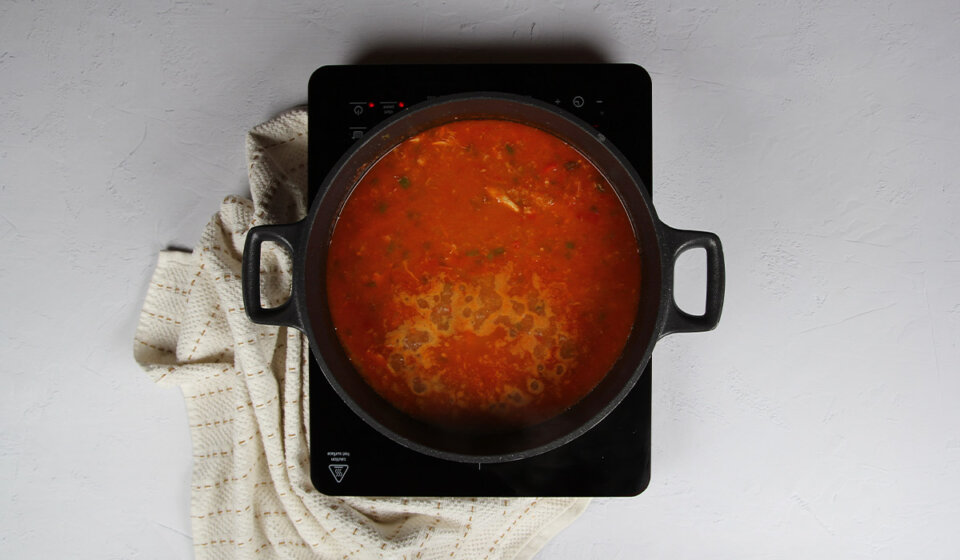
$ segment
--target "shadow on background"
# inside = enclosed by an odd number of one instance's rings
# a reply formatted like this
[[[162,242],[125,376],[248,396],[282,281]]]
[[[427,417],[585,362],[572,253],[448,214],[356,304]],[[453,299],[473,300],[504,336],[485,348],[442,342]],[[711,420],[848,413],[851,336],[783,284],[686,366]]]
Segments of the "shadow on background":
[[[396,38],[374,43],[364,48],[352,59],[347,62],[351,64],[432,64],[507,63],[603,63],[610,62],[609,57],[595,44],[585,40],[552,44],[548,42],[535,45],[518,45],[503,41],[475,42],[471,43],[439,41],[434,42],[424,41],[420,38],[407,40]]]

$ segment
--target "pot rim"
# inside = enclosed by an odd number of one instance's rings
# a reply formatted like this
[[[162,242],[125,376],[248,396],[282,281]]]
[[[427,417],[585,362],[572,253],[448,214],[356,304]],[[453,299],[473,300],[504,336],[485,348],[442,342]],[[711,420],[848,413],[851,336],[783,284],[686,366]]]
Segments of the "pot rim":
[[[434,448],[399,434],[380,422],[354,400],[339,382],[325,362],[310,321],[303,321],[315,357],[327,381],[352,411],[382,434],[416,451],[443,459],[461,462],[507,462],[541,454],[565,445],[591,429],[615,409],[635,385],[650,358],[654,344],[658,338],[664,318],[663,306],[661,304],[643,359],[634,367],[635,371],[614,397],[588,420],[575,429],[545,443],[520,451],[492,455],[455,452]],[[353,158],[371,141],[421,112],[466,101],[501,100],[533,107],[551,112],[558,117],[577,125],[583,131],[589,133],[595,142],[610,152],[631,177],[634,185],[644,196],[644,201],[658,239],[662,236],[662,226],[641,179],[627,158],[600,133],[583,120],[563,110],[532,98],[506,93],[479,91],[441,96],[412,106],[408,109],[385,120],[364,135],[364,139],[351,147],[324,178],[308,216],[317,216],[313,208],[322,205],[331,185],[346,168]],[[353,179],[354,184],[340,200],[334,221],[329,226],[327,236],[331,235],[344,205],[365,173],[391,150],[387,149],[375,160],[367,162],[362,172]],[[324,226],[311,219],[303,233],[305,241],[311,239],[314,228]],[[304,258],[297,268],[297,277],[305,279],[306,262]],[[626,205],[618,188],[629,188],[612,185],[626,211]],[[413,135],[394,138],[393,146],[398,145]],[[637,233],[632,214],[627,210],[636,239]],[[582,144],[570,145],[580,153],[584,152]],[[308,309],[304,295],[303,308]],[[454,118],[445,122],[465,119]],[[605,175],[607,170],[598,169]],[[561,138],[565,142],[569,143],[569,139]]]

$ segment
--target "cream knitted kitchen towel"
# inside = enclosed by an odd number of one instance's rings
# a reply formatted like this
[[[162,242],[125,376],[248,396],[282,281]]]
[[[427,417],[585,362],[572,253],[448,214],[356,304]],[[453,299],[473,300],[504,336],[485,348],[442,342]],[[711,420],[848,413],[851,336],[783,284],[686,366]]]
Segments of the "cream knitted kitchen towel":
[[[251,200],[228,196],[202,235],[199,245],[192,253],[162,252],[147,293],[135,339],[135,358],[158,385],[180,386],[186,401],[193,445],[192,522],[195,552],[198,558],[455,558],[472,559],[529,558],[587,507],[586,499],[523,499],[339,498],[322,495],[313,488],[309,478],[307,344],[298,330],[255,325],[246,318],[241,298],[240,267],[245,233],[255,224],[295,222],[306,214],[306,112],[296,109],[251,130],[247,140]],[[262,259],[262,296],[274,305],[284,299],[290,283],[290,260],[284,252],[264,244]]]

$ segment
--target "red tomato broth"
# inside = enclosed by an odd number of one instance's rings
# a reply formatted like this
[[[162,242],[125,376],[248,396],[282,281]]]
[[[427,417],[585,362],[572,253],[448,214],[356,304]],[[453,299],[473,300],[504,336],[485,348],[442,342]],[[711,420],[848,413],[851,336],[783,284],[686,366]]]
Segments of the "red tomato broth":
[[[401,143],[368,170],[342,209],[331,240],[327,270],[328,301],[337,334],[352,363],[371,387],[400,410],[422,420],[452,428],[478,430],[513,428],[545,421],[570,407],[590,392],[616,362],[630,333],[638,305],[641,276],[639,252],[630,221],[616,193],[589,160],[557,137],[530,126],[499,120],[467,120],[437,126]]]

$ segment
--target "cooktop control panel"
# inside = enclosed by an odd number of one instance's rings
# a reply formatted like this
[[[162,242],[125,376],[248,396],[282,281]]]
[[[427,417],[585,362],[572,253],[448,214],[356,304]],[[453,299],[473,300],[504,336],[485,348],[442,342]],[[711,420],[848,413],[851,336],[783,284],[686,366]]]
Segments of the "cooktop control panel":
[[[529,96],[552,104],[575,115],[603,133],[633,162],[645,184],[651,185],[651,166],[639,164],[650,160],[650,84],[648,75],[638,66],[627,64],[551,65],[430,65],[324,66],[314,74],[310,83],[310,112],[311,166],[315,161],[319,176],[311,171],[311,186],[318,186],[326,173],[346,150],[377,124],[419,103],[439,96],[469,92],[503,92]]]

